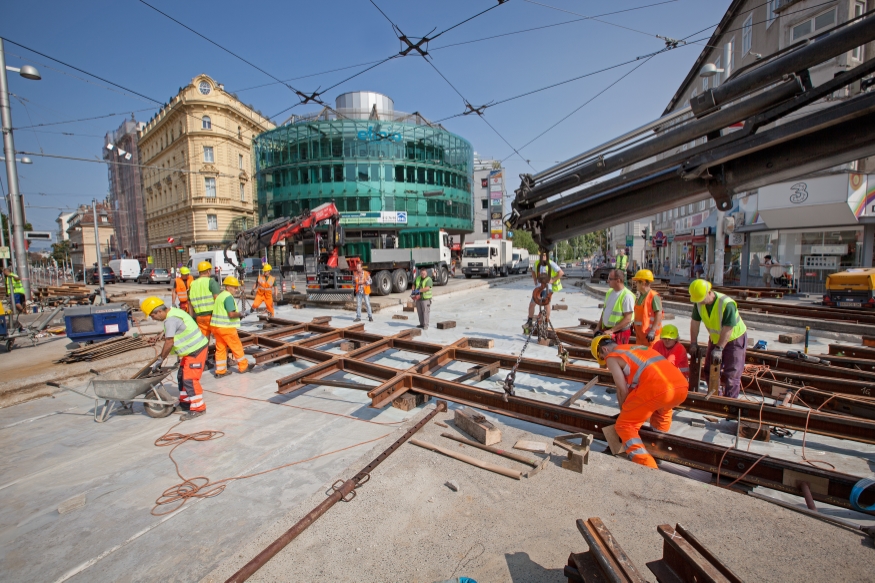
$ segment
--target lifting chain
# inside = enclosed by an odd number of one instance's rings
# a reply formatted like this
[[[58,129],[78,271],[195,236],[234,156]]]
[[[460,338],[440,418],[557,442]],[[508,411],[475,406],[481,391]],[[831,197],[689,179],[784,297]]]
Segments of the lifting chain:
[[[514,365],[504,381],[504,388],[505,394],[503,398],[507,401],[508,396],[514,394],[514,385],[518,368],[532,337],[533,333],[537,332],[537,336],[539,340],[548,338],[548,327],[552,331],[558,346],[558,354],[560,361],[560,370],[565,373],[569,358],[569,354],[562,344],[551,321],[546,316],[546,312],[543,305],[542,305],[536,322],[530,327],[524,344]]]

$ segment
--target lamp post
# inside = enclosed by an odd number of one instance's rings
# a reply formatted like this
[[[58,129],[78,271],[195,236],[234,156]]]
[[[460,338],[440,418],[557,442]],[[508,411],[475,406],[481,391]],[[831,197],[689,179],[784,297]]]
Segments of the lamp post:
[[[27,301],[31,299],[30,278],[24,239],[24,210],[19,188],[14,146],[11,111],[6,70],[16,72],[26,79],[37,80],[41,79],[39,72],[34,67],[27,65],[20,68],[6,66],[4,46],[0,38],[0,121],[2,125],[5,159],[9,193],[9,210],[13,225],[13,242],[15,250],[15,262],[18,270],[17,274],[21,280]]]

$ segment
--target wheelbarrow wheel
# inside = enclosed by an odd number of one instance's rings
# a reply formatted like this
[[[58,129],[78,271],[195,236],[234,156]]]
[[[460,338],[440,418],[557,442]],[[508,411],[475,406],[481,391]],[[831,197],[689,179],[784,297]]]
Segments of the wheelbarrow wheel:
[[[7,339],[5,343],[5,349],[7,353],[11,352],[12,349],[14,345],[14,339]]]
[[[174,405],[162,405],[151,403],[143,403],[146,414],[153,418],[163,418],[169,416],[174,410]],[[173,398],[161,387],[158,387],[147,392],[144,396],[147,399],[158,399],[172,402]]]

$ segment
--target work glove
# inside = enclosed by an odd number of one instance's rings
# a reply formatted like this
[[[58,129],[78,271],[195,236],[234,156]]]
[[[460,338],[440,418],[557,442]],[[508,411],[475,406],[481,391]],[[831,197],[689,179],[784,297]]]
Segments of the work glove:
[[[719,347],[714,347],[711,353],[711,363],[716,364],[722,364],[723,349]]]
[[[160,369],[163,362],[162,358],[157,358],[156,360],[151,363],[150,368],[152,373],[157,373]]]
[[[696,343],[692,343],[690,344],[689,353],[690,357],[695,359],[696,358],[700,356],[699,345]]]
[[[653,342],[655,338],[655,331],[651,329],[647,332],[646,337],[647,341],[649,342]]]

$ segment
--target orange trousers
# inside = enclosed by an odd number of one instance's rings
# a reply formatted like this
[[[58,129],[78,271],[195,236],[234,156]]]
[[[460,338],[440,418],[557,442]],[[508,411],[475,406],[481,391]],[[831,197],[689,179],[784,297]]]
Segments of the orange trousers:
[[[665,432],[670,430],[672,418],[672,409],[684,401],[688,394],[688,385],[669,386],[662,384],[655,386],[642,384],[630,392],[623,405],[615,426],[615,430],[625,446],[628,458],[638,464],[657,469],[656,461],[647,451],[639,435],[639,429],[649,418],[651,427],[655,430]]]
[[[273,296],[271,290],[257,289],[252,306],[253,311],[260,307],[264,303],[271,317],[274,317]]]
[[[196,322],[200,330],[205,337],[209,340],[211,332],[211,314],[206,314],[208,315],[196,316]]]
[[[248,361],[245,357],[243,347],[238,335],[236,328],[223,328],[212,327],[211,330],[216,341],[215,348],[215,353],[216,375],[222,375],[227,373],[227,360],[229,348],[237,363],[238,372],[243,373],[248,369],[249,365]]]
[[[188,403],[191,411],[205,411],[206,407],[203,398],[203,391],[200,382],[201,377],[204,370],[208,351],[207,347],[203,347],[202,349],[191,355],[183,356],[180,360],[180,366],[177,374],[179,389],[179,395],[180,403]]]

